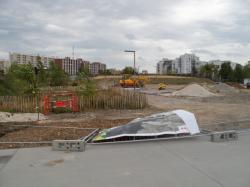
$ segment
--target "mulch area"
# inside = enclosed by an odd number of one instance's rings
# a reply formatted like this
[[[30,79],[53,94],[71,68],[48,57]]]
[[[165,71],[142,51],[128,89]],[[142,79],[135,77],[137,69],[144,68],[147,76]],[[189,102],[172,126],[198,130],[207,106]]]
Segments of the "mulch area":
[[[3,125],[0,124],[0,131],[3,132],[3,128],[6,133],[0,137],[0,142],[32,142],[51,141],[57,139],[69,140],[70,139],[78,139],[87,135],[91,132],[96,128],[104,129],[109,128],[116,126],[125,124],[133,119],[119,119],[115,120],[99,119],[91,119],[81,122],[61,122],[37,123],[38,122],[33,123],[34,127],[25,127],[19,128],[11,126]],[[49,144],[12,144],[14,143],[6,144],[0,144],[0,149],[16,148],[33,147],[48,145]],[[36,127],[51,126],[69,127],[88,128],[94,128],[89,130],[79,129],[74,129],[52,128],[38,128]],[[19,123],[17,124],[24,125],[28,123]],[[32,124],[27,124],[30,125]]]

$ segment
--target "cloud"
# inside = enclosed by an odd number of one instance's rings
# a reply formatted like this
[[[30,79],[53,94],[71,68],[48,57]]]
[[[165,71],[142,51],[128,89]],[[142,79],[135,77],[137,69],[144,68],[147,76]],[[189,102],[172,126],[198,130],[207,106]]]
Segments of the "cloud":
[[[39,1],[27,0],[12,0],[4,1],[0,0],[0,58],[8,58],[8,52],[16,51],[23,53],[29,53],[53,56],[71,56],[72,52],[72,46],[75,46],[76,55],[85,59],[107,63],[108,67],[122,68],[127,65],[132,65],[132,59],[130,55],[123,52],[126,49],[135,49],[137,52],[137,65],[142,69],[147,69],[152,73],[155,69],[155,65],[157,61],[164,57],[169,58],[174,58],[186,52],[194,52],[203,60],[221,59],[244,63],[250,59],[250,32],[249,13],[250,3],[244,0],[181,0],[177,1],[165,0],[160,0],[156,2],[153,0],[107,0],[103,1],[95,0],[74,0],[70,1],[66,0],[55,0],[52,2],[48,0]]]

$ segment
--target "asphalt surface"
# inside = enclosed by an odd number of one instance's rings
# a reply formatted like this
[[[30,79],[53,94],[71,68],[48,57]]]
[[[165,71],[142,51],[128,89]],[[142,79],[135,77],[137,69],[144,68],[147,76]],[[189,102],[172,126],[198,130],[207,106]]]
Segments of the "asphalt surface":
[[[143,187],[151,186],[189,187],[212,187],[233,187],[237,186],[244,187],[250,187],[250,134],[239,135],[239,140],[235,141],[216,143],[210,142],[208,138],[203,137],[187,139],[162,141],[138,143],[133,143],[106,145],[88,145],[85,152],[75,153],[69,153],[52,151],[50,147],[21,149],[11,154],[15,154],[10,160],[0,171],[0,187],[26,187],[33,186],[38,187],[51,186],[55,187],[82,186],[94,187],[105,186],[116,186],[126,187],[130,186]]]

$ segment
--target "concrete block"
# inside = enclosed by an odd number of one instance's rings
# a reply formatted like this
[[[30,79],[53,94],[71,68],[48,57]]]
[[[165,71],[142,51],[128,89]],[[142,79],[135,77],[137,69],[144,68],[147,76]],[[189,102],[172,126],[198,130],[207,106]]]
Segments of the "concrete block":
[[[85,143],[86,145],[85,141],[81,140],[54,140],[52,144],[52,149],[56,151],[63,151],[80,152],[85,151]]]
[[[222,142],[236,140],[238,139],[238,135],[236,131],[233,130],[231,131],[216,132],[212,134],[211,135],[211,141],[214,142]]]

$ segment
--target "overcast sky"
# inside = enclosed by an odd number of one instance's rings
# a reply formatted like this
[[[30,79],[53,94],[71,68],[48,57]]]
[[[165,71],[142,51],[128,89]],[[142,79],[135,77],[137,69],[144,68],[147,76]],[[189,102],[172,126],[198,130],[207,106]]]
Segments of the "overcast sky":
[[[184,53],[194,52],[203,61],[215,59],[230,60],[243,64],[250,60],[250,0],[40,0],[0,0],[0,58],[8,58],[8,52],[15,52],[63,57],[66,56],[72,56],[72,46],[75,46],[75,57],[81,57],[87,60],[94,61],[100,61],[107,64],[109,68],[121,68],[127,65],[133,65],[133,60],[132,55],[122,52],[126,49],[133,49],[137,51],[137,65],[142,69],[147,69],[152,73],[155,69],[155,65],[157,61],[164,57],[169,58],[175,58]]]

